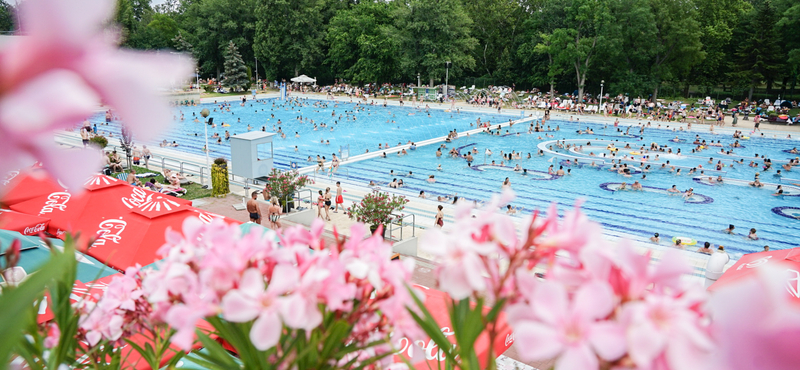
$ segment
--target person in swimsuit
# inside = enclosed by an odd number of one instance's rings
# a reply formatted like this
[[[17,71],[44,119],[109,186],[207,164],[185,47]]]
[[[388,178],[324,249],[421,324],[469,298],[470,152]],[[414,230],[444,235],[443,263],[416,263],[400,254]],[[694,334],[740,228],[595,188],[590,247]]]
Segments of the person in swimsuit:
[[[341,186],[340,182],[337,181],[336,186],[337,186],[336,193],[336,199],[335,197],[336,207],[333,213],[338,213],[338,209],[341,204],[343,209],[344,209],[343,202],[343,190]]]
[[[257,196],[260,191],[253,191],[251,194],[251,199],[247,201],[246,208],[249,213],[249,217],[250,221],[260,225],[261,219],[261,211],[257,201]]]
[[[325,196],[325,202],[326,210],[327,220],[330,221],[330,219],[328,211],[330,209],[332,205],[332,195],[329,186],[325,191],[324,198]]]
[[[435,226],[442,228],[444,224],[443,218],[444,216],[443,211],[443,207],[442,205],[438,205],[438,211],[435,217]]]
[[[268,214],[270,225],[272,229],[276,230],[282,227],[281,223],[279,222],[279,218],[282,211],[277,197],[273,196],[271,199],[271,203],[268,209]]]
[[[317,200],[318,212],[317,217],[319,218],[323,218],[322,214],[322,210],[325,209],[327,215],[327,208],[325,205],[325,197],[323,194],[322,190],[317,191],[319,195]]]

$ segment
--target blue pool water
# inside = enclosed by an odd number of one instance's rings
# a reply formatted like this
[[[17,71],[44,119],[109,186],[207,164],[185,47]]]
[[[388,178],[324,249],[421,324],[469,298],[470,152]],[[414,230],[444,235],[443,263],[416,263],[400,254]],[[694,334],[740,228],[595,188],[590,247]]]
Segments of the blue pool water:
[[[556,201],[562,209],[573,205],[576,198],[584,198],[583,211],[607,228],[644,237],[660,232],[664,245],[675,235],[723,245],[734,254],[760,251],[765,244],[774,249],[792,248],[800,235],[800,207],[800,196],[772,196],[775,187],[751,188],[741,181],[752,181],[756,171],[762,172],[761,182],[784,184],[788,194],[800,194],[800,188],[772,176],[781,164],[796,156],[785,151],[797,146],[793,140],[762,138],[740,141],[744,148],[730,148],[734,140],[728,135],[712,135],[707,132],[674,132],[662,122],[663,129],[648,128],[640,135],[638,127],[631,127],[627,136],[610,125],[552,120],[547,122],[553,132],[527,134],[527,124],[515,125],[501,136],[482,134],[460,137],[444,149],[441,159],[434,155],[439,144],[420,147],[402,158],[390,153],[388,157],[345,163],[336,176],[343,181],[365,185],[373,180],[384,188],[391,179],[390,169],[407,184],[397,192],[416,197],[421,189],[432,196],[458,193],[458,197],[482,201],[501,189],[502,180],[508,177],[518,197],[512,206],[523,208],[525,213],[546,207]],[[269,99],[258,102],[248,102],[244,108],[234,101],[228,113],[213,105],[176,108],[176,117],[183,115],[162,139],[179,143],[178,150],[202,154],[203,124],[191,122],[201,108],[218,109],[210,115],[218,125],[208,135],[246,132],[248,123],[255,130],[271,131],[279,118],[287,139],[275,139],[275,162],[277,167],[287,169],[292,161],[306,167],[308,156],[329,156],[344,145],[349,145],[351,155],[378,151],[377,143],[397,144],[443,136],[454,128],[462,133],[470,129],[477,118],[494,123],[506,122],[515,115],[446,112],[438,109],[420,110],[406,107],[358,106],[348,103],[310,100],[302,107],[286,105],[279,101]],[[652,169],[642,183],[646,188],[645,192],[615,191],[619,183],[641,180],[642,172],[629,177],[587,165],[564,167],[573,173],[561,178],[547,175],[548,166],[559,167],[565,161],[551,153],[539,157],[537,145],[546,141],[558,156],[581,156],[581,163],[598,162],[611,162],[606,148],[608,140],[623,148],[628,143],[633,149],[621,149],[616,159],[629,155],[628,165],[638,168],[650,164]],[[740,183],[729,182],[724,185],[711,185],[685,173],[691,168],[702,164],[705,177],[721,175],[727,179],[739,179]],[[682,155],[649,152],[649,161],[640,166],[642,155],[630,154],[654,142],[669,146],[675,153],[680,148]],[[721,154],[718,147],[711,147],[701,153],[691,153],[695,134],[706,140],[720,140],[726,150],[733,150],[734,154]],[[459,148],[462,154],[474,147],[478,149],[472,168],[461,158],[450,158],[447,154],[450,148]],[[505,167],[483,165],[493,160],[500,164],[500,150],[523,152],[523,159],[504,163]],[[767,171],[747,166],[757,153],[773,160],[773,170]],[[558,148],[552,140],[579,140],[584,150],[576,152]],[[680,196],[671,196],[663,190],[673,185],[682,191],[692,187],[697,195],[687,200]],[[229,157],[229,148],[224,140],[221,144],[211,143],[211,155]],[[658,167],[669,159],[671,165],[686,167],[680,177]],[[752,241],[745,238],[750,228],[757,229],[760,240]],[[531,172],[526,178],[511,169],[517,164]],[[722,233],[729,223],[736,226],[736,235]],[[575,131],[590,126],[596,133],[580,135]],[[118,133],[118,127],[113,124],[99,129]],[[721,173],[714,170],[717,160],[726,165]],[[426,182],[428,175],[435,175],[437,183]],[[495,153],[490,157],[483,157],[487,147]],[[787,177],[800,178],[796,171],[786,173]],[[741,159],[746,163],[728,166],[732,161]],[[410,171],[414,173],[413,177],[400,176]],[[102,116],[91,119],[99,125]],[[330,145],[320,144],[320,140],[330,140]],[[319,126],[315,132],[311,119]],[[329,124],[328,128],[319,127],[321,123]],[[677,136],[681,142],[671,142]],[[223,122],[232,126],[220,127]]]
[[[607,228],[648,238],[657,231],[666,245],[673,236],[691,237],[701,244],[706,241],[726,246],[727,250],[735,254],[759,251],[766,245],[779,249],[795,247],[800,233],[800,221],[780,215],[780,207],[796,207],[800,201],[798,196],[772,196],[775,186],[752,188],[744,182],[710,185],[693,175],[676,176],[665,170],[654,170],[669,158],[673,165],[714,167],[718,160],[745,159],[745,165],[725,166],[723,177],[751,181],[757,169],[748,166],[751,156],[764,154],[775,162],[795,157],[781,151],[795,146],[792,141],[761,138],[742,142],[745,148],[734,149],[735,156],[726,156],[710,153],[721,149],[713,147],[699,154],[690,154],[695,133],[675,133],[670,130],[646,129],[642,139],[621,136],[577,135],[578,124],[562,121],[548,121],[552,128],[559,126],[560,132],[548,132],[555,138],[545,138],[543,133],[527,134],[527,127],[514,126],[507,137],[482,134],[459,138],[447,146],[440,159],[435,154],[438,145],[422,147],[407,156],[399,157],[395,155],[347,164],[348,173],[337,175],[363,184],[374,181],[387,190],[386,184],[393,179],[388,171],[395,170],[395,178],[402,179],[406,185],[401,191],[416,197],[422,189],[431,197],[449,194],[472,200],[487,200],[491,193],[500,191],[503,180],[508,176],[518,197],[512,206],[524,208],[526,213],[536,209],[546,209],[550,202],[557,202],[562,209],[573,205],[576,198],[584,198],[583,210],[593,219],[600,222]],[[549,154],[537,156],[537,144],[556,139],[580,139],[585,146],[595,139],[617,141],[618,148],[630,143],[633,149],[656,141],[691,155],[671,156],[660,153],[660,162],[650,161],[653,171],[646,172],[647,180],[641,180],[642,173],[626,178],[616,173],[586,165],[563,168],[572,170],[572,174],[561,178],[547,175],[548,166],[554,165],[556,170],[565,161]],[[462,154],[474,147],[478,149],[473,166],[469,167],[463,158],[450,158],[447,153],[451,147],[461,148]],[[500,150],[505,152],[516,151],[524,153],[522,160],[505,161],[505,167],[483,165],[484,161],[500,163]],[[646,188],[644,192],[609,191],[623,181],[629,184],[638,179]],[[680,196],[670,196],[665,190],[673,185],[682,191],[692,187],[697,195],[687,200]],[[764,183],[781,183],[774,168],[766,173],[758,167]],[[727,152],[734,141],[729,135],[713,135],[714,140],[721,140]],[[746,238],[750,228],[756,229],[761,240],[751,241]],[[532,172],[526,177],[511,168],[517,164]],[[788,194],[800,194],[800,188],[784,183]],[[731,236],[721,231],[734,223],[736,234]],[[800,215],[800,209],[783,209],[783,213]],[[668,142],[676,136],[686,139],[687,143]],[[602,125],[592,125],[596,134],[602,133]],[[437,181],[432,184],[426,181],[429,175],[434,175]],[[483,155],[487,147],[494,153],[490,158]],[[711,134],[700,134],[701,138],[710,140]],[[711,174],[716,179],[717,171],[709,171],[704,178]],[[614,131],[613,126],[607,126],[608,135]],[[524,132],[518,137],[512,133],[520,130]],[[413,177],[401,176],[413,171]],[[713,166],[706,162],[713,157]],[[560,154],[568,151],[556,148]],[[532,159],[526,159],[528,153],[532,153]],[[442,171],[436,169],[441,163]]]
[[[224,138],[226,129],[231,135],[247,132],[249,124],[253,131],[264,129],[268,132],[275,132],[279,126],[287,138],[276,137],[273,142],[276,167],[286,169],[294,162],[300,167],[316,164],[316,155],[324,156],[330,161],[333,152],[339,155],[341,146],[349,145],[350,156],[378,150],[378,144],[393,146],[447,135],[450,130],[466,131],[479,118],[484,122],[507,122],[512,116],[506,115],[448,112],[438,109],[388,107],[341,102],[310,100],[303,100],[303,106],[286,103],[276,99],[261,99],[257,101],[248,100],[243,108],[238,101],[230,102],[229,111],[214,104],[207,104],[191,107],[180,107],[175,109],[175,122],[159,140],[147,145],[157,145],[161,140],[174,141],[179,144],[178,150],[203,155],[204,127],[199,112],[204,108],[208,108],[216,128],[208,127],[209,137],[216,133],[222,137],[221,144],[209,138],[210,156],[230,158],[230,147]],[[116,137],[119,133],[119,125],[101,126],[105,116],[97,115],[89,120],[97,124],[100,131],[112,132]],[[309,155],[314,158],[313,164],[307,161]],[[322,145],[321,140],[330,141]],[[193,122],[196,117],[201,122]],[[179,120],[183,113],[184,121]],[[320,127],[323,123],[329,127]]]

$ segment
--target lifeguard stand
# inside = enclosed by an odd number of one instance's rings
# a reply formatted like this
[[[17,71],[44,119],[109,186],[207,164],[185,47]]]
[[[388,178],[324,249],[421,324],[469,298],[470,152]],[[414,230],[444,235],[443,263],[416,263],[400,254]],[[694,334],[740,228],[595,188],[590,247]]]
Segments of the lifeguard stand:
[[[273,167],[274,148],[273,147],[273,138],[277,134],[258,131],[254,131],[235,135],[230,137],[231,159],[231,170],[234,175],[252,179],[258,179],[266,181],[266,177],[270,174]],[[259,155],[259,148],[264,149]]]

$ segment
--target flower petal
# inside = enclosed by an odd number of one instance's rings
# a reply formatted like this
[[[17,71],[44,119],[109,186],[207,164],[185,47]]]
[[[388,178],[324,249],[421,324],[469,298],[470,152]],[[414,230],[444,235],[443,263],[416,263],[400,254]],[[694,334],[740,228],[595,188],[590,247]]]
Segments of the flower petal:
[[[282,329],[282,324],[276,311],[264,311],[254,323],[249,334],[250,340],[257,349],[263,351],[275,346],[279,341]]]
[[[555,329],[549,326],[537,322],[525,321],[514,326],[515,345],[519,348],[519,354],[520,358],[526,361],[544,361],[553,359],[557,356],[564,350],[564,346],[559,339],[559,335]]]

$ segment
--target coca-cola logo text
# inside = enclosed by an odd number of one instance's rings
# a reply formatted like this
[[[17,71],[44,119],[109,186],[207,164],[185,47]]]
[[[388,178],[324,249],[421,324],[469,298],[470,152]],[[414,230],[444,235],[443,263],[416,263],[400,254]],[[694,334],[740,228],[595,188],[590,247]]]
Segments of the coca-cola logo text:
[[[66,211],[66,205],[71,198],[71,194],[66,192],[56,192],[50,194],[47,198],[47,200],[41,210],[39,215],[50,213],[56,210],[62,211]]]
[[[121,200],[123,204],[127,207],[131,209],[135,207],[138,207],[142,205],[151,200],[152,194],[148,195],[143,189],[135,187],[130,187],[132,188],[132,192],[129,198],[122,198]]]
[[[36,225],[31,227],[26,227],[23,232],[24,235],[35,235],[45,230],[45,227],[46,223],[40,223]]]
[[[415,344],[424,351],[425,357],[428,361],[432,360],[443,361],[446,357],[443,351],[439,349],[438,345],[430,338],[426,344],[424,340],[418,340],[413,343],[406,337],[400,339],[399,344],[400,350],[395,353],[398,355],[405,355],[409,358],[413,358],[414,352]],[[445,337],[449,337],[455,334],[450,327],[442,327],[441,330]],[[457,344],[453,344],[454,348]]]
[[[2,185],[5,186],[9,184],[12,180],[18,176],[20,172],[18,171],[9,171],[3,181]]]
[[[506,335],[505,341],[504,343],[506,347],[510,346],[514,341],[514,334],[512,333],[510,333]]]
[[[101,246],[105,245],[108,240],[118,245],[122,238],[121,234],[125,229],[127,222],[121,219],[118,220],[114,219],[111,219],[100,222],[99,229],[97,232],[98,239],[92,244],[92,247]]]

